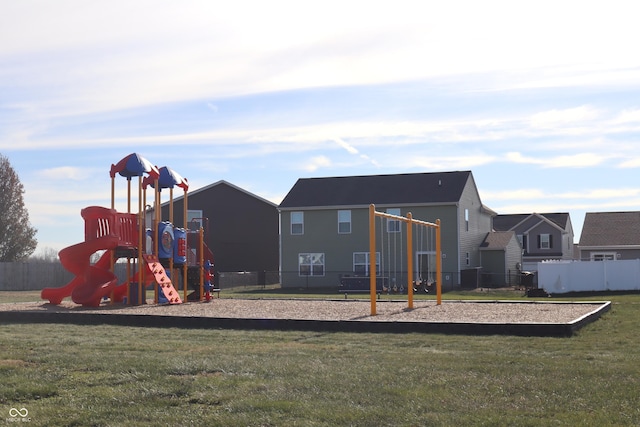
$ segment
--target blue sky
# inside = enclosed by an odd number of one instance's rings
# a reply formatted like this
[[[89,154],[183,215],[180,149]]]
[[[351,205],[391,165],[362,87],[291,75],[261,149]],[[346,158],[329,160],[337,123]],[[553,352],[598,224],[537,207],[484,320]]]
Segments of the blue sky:
[[[640,210],[640,56],[636,55],[640,34],[633,1],[547,1],[393,1],[270,1],[39,1],[23,0],[16,2],[4,1],[0,18],[0,153],[8,157],[26,189],[25,199],[32,223],[38,230],[39,249],[60,249],[83,239],[82,207],[110,204],[110,166],[134,151],[159,166],[169,166],[188,179],[192,190],[223,179],[278,204],[298,178],[311,177],[472,170],[484,204],[500,213],[569,212],[578,241],[585,212]],[[118,209],[125,210],[125,179],[117,181]]]

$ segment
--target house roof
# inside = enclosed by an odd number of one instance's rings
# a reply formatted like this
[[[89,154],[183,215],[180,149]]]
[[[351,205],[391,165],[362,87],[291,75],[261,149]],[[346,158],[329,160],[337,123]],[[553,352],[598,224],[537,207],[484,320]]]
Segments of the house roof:
[[[512,231],[499,231],[497,232],[492,232],[488,233],[483,241],[480,245],[480,250],[502,250],[506,249],[513,238],[515,233]]]
[[[203,192],[215,187],[222,186],[227,186],[240,192],[247,194],[247,195],[263,202],[272,206],[277,207],[277,204],[274,203],[255,194],[250,192],[224,180],[221,180],[195,190],[188,192],[188,197],[190,197],[201,192]],[[184,196],[180,195],[174,198],[174,201],[180,201]],[[162,207],[166,205],[170,202],[166,202],[162,203]]]
[[[579,243],[580,247],[601,246],[617,246],[640,245],[640,211],[633,211],[631,212],[604,212],[586,213]]]
[[[368,205],[372,203],[381,205],[422,204],[446,204],[458,202],[471,175],[470,171],[426,173],[316,178],[307,178],[299,179],[280,204],[280,208],[294,208],[328,206],[357,206]]]
[[[569,213],[534,213],[530,214],[502,214],[493,217],[493,228],[497,231],[506,231],[511,230],[530,217],[536,215],[547,220],[563,230],[566,229],[569,218]]]

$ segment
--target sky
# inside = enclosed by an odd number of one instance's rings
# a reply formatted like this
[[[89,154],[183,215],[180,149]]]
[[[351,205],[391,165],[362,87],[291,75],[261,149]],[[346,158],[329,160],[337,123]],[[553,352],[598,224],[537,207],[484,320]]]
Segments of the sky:
[[[278,205],[298,178],[471,170],[483,203],[497,213],[569,212],[578,243],[585,212],[640,210],[640,57],[637,53],[640,33],[634,1],[375,1],[294,1],[98,0],[94,1],[0,0],[0,153],[8,158],[25,188],[24,199],[39,242],[37,252],[60,249],[83,240],[84,226],[79,210],[92,205],[110,206],[110,166],[131,153],[138,153],[159,167],[166,165],[188,179],[191,191],[223,179]],[[126,212],[126,179],[116,180],[116,208]]]

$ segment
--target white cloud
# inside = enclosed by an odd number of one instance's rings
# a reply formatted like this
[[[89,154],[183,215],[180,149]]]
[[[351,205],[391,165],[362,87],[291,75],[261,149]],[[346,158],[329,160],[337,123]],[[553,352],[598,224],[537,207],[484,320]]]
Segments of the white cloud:
[[[181,3],[146,1],[112,1],[106,4],[69,0],[48,2],[23,0],[5,5],[0,20],[0,79],[23,91],[21,98],[51,114],[77,114],[161,103],[300,88],[406,81],[453,74],[534,69],[550,73],[553,67],[575,67],[572,73],[598,70],[601,74],[640,64],[637,55],[630,55],[640,34],[632,13],[625,13],[625,6],[612,7],[574,2],[539,2],[522,13],[522,6],[506,1],[473,2],[469,1],[439,2],[404,1],[393,7],[385,3],[328,1],[314,4],[292,1],[254,2],[218,2],[187,0]],[[535,121],[542,125],[554,117],[539,116]],[[608,81],[619,82],[614,75]]]
[[[347,142],[340,138],[335,138],[334,141],[348,152],[351,154],[358,154],[358,150],[356,148],[349,144]]]
[[[65,166],[60,167],[52,168],[41,170],[43,171],[38,172],[39,177],[51,181],[63,181],[70,180],[77,181],[85,179],[92,173],[89,170],[75,167]]]
[[[496,204],[490,204],[491,208],[501,214],[522,213],[529,213],[536,212],[540,213],[549,212],[603,212],[621,210],[636,210],[640,203],[640,197],[633,199],[615,199],[611,201],[594,200],[577,201],[570,203],[557,199],[544,200],[544,201],[535,200],[528,203],[511,203],[502,205]],[[574,221],[572,216],[572,222]]]
[[[523,188],[523,189],[496,191],[479,190],[483,201],[519,200],[538,200],[546,196],[543,191],[544,190],[532,188]]]
[[[379,162],[371,158],[368,155],[362,154],[361,153],[360,158],[363,160],[377,167],[380,166]]]
[[[559,110],[555,109],[534,114],[530,119],[531,126],[538,128],[555,128],[570,125],[582,124],[595,119],[599,116],[599,112],[591,106],[587,105],[568,109]]]
[[[632,188],[609,188],[595,189],[583,191],[550,193],[538,188],[522,188],[520,189],[493,191],[479,190],[483,200],[498,201],[525,200],[535,200],[536,202],[542,200],[606,200],[621,199],[626,201],[632,198],[640,196],[640,189]]]
[[[640,168],[640,157],[633,157],[629,159],[622,162],[617,166],[620,168]]]
[[[541,163],[541,161],[537,159],[530,157],[524,157],[521,153],[517,152],[508,152],[505,156],[506,160],[507,160],[514,163],[526,163],[537,164]]]
[[[328,157],[324,156],[316,156],[311,158],[309,162],[302,166],[302,169],[308,172],[313,172],[319,169],[323,168],[330,167],[332,163]]]
[[[497,160],[495,157],[483,154],[460,156],[425,156],[417,155],[408,148],[403,156],[393,159],[385,159],[387,164],[392,162],[394,168],[407,168],[424,170],[429,171],[458,170],[466,170],[491,163]]]
[[[563,193],[559,193],[553,197],[564,199],[613,199],[617,198],[624,199],[640,196],[640,189],[632,188],[608,188],[604,189],[594,189],[586,191]]]
[[[619,113],[618,115],[612,122],[616,124],[633,123],[640,124],[640,109],[626,109]]]
[[[503,174],[507,162],[515,163],[528,187],[536,168],[583,168],[566,181],[549,183],[546,190],[531,188],[483,193],[483,197],[521,212],[593,208],[597,210],[638,201],[639,194],[630,189],[599,189],[581,192],[561,190],[568,181],[589,182],[612,172],[598,167],[618,162],[614,174],[631,175],[640,166],[635,139],[640,129],[640,110],[626,99],[619,115],[606,104],[626,90],[608,91],[610,86],[638,91],[640,56],[631,54],[640,35],[633,2],[609,4],[571,0],[528,3],[489,0],[481,3],[472,1],[430,2],[401,0],[392,6],[377,2],[328,0],[322,3],[287,1],[260,2],[239,0],[233,2],[144,0],[107,2],[22,0],[4,3],[0,20],[0,151],[54,150],[95,149],[154,151],[154,157],[169,152],[181,161],[193,188],[209,184],[212,180],[242,177],[243,187],[250,188],[253,180],[270,187],[269,199],[279,201],[289,188],[271,181],[280,172],[290,181],[301,171],[314,172],[327,168],[363,174],[384,168],[384,172],[480,169],[480,173]],[[62,166],[26,174],[26,202],[41,228],[61,229],[56,224],[78,224],[72,231],[82,235],[80,209],[90,204],[109,204],[108,160],[96,174],[82,167]],[[393,83],[415,81],[377,104],[358,105],[349,113],[332,114],[336,101],[300,91],[309,103],[326,102],[308,110],[285,111],[283,105],[251,105],[241,112],[251,94],[312,88]],[[592,97],[596,85],[606,85],[607,96]],[[434,95],[408,89],[426,85],[435,89]],[[117,185],[117,206],[125,205],[122,186]],[[475,93],[503,90],[495,100]],[[195,104],[206,120],[188,116]],[[578,86],[588,89],[558,93],[557,88]],[[378,86],[370,90],[393,91],[393,86]],[[516,91],[512,88],[545,88],[540,91]],[[62,165],[72,165],[62,155],[55,160]],[[237,111],[222,110],[221,105],[233,105]]]
[[[600,164],[606,160],[608,156],[592,153],[580,153],[576,154],[552,157],[548,161],[543,163],[546,168],[561,168],[565,167],[572,168],[581,168],[595,166]]]
[[[581,153],[558,156],[538,157],[524,156],[518,152],[509,152],[504,156],[507,161],[515,163],[539,165],[546,168],[581,168],[599,165],[611,157],[610,156],[592,153]]]

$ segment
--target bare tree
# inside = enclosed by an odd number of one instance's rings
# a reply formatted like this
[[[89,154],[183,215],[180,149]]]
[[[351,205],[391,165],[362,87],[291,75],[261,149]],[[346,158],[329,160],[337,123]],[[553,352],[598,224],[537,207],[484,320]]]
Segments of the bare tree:
[[[37,245],[35,235],[37,230],[30,225],[28,212],[23,201],[24,188],[7,157],[0,154],[0,261],[9,262],[27,259],[34,251]]]
[[[34,262],[51,263],[58,262],[58,252],[56,249],[49,247],[45,247],[36,254],[29,257],[29,262]]]

